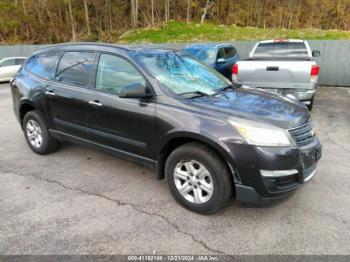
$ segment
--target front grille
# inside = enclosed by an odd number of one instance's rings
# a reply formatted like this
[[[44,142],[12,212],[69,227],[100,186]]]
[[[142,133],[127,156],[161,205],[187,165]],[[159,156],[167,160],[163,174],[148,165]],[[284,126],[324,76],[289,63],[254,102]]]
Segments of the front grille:
[[[313,127],[312,122],[307,123],[307,124],[294,128],[288,130],[291,136],[295,142],[297,146],[303,146],[308,144],[312,142],[314,138],[313,129],[312,131]]]

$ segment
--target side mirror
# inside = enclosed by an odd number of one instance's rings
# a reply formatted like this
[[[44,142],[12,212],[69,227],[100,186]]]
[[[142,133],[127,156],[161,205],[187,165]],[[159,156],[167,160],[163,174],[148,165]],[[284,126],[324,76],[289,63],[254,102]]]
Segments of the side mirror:
[[[147,93],[147,89],[144,85],[140,83],[135,83],[137,84],[133,84],[123,87],[119,95],[120,98],[147,98],[152,96],[152,94],[151,93]]]
[[[226,61],[226,59],[224,58],[218,58],[217,61],[217,63],[225,63]]]
[[[315,57],[320,57],[321,53],[319,52],[321,51],[315,50],[312,51],[312,56]]]

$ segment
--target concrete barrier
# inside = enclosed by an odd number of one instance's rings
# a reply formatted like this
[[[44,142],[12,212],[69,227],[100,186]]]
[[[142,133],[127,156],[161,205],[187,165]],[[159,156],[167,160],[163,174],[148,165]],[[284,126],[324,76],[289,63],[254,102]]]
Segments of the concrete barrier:
[[[320,50],[321,56],[315,59],[321,68],[319,83],[320,85],[343,86],[350,86],[350,40],[310,40],[309,43],[313,50]],[[0,58],[12,56],[28,56],[33,52],[41,48],[47,47],[48,45],[5,45],[0,47]],[[235,41],[231,42],[236,48],[242,59],[247,58],[250,51],[256,42],[257,41]],[[187,43],[164,43],[157,46],[170,47],[180,49],[184,47]]]

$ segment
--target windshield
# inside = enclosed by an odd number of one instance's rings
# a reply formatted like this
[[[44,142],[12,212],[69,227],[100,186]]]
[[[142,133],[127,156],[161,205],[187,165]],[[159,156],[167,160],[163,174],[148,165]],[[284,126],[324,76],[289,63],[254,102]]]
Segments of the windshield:
[[[205,48],[191,47],[187,47],[189,48],[185,48],[184,51],[192,55],[198,59],[202,61],[207,64],[212,64],[215,60],[215,55],[216,53],[214,48]]]
[[[282,57],[286,56],[295,57],[307,57],[308,55],[306,47],[304,43],[302,42],[272,42],[270,43],[260,43],[257,47],[253,55],[255,57]]]
[[[134,54],[135,58],[144,65],[147,70],[162,84],[171,91],[179,95],[192,92],[200,92],[209,95],[213,94],[220,89],[223,89],[231,84],[226,78],[214,70],[188,55],[183,53],[170,51],[165,52],[149,51],[139,52]]]

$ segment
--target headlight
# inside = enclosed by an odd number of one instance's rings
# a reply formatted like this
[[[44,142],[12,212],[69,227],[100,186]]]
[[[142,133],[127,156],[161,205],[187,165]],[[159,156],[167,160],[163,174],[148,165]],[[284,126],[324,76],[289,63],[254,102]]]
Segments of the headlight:
[[[246,141],[248,143],[253,145],[266,146],[296,146],[293,140],[289,134],[287,130],[280,128],[261,123],[243,119],[229,118],[228,121],[239,133]]]

